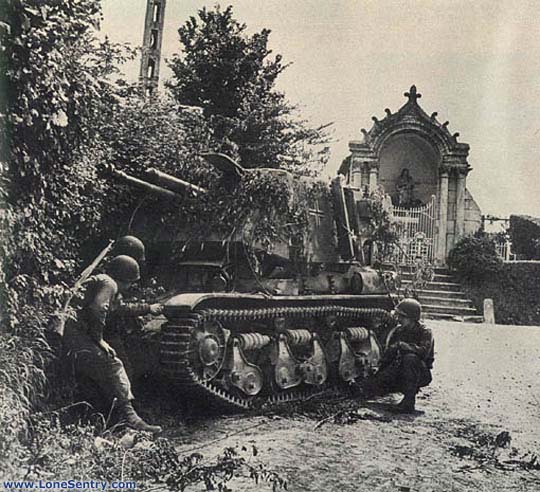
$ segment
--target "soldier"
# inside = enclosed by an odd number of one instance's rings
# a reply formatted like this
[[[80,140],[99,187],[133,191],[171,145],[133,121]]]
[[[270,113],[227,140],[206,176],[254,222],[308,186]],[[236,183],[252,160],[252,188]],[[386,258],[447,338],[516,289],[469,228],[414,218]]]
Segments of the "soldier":
[[[137,261],[141,265],[145,260],[145,247],[142,241],[136,237],[131,235],[127,235],[120,238],[115,242],[113,249],[113,254],[116,256],[122,255],[126,255],[131,257]]]
[[[134,326],[138,327],[139,321],[131,317],[131,320],[126,320],[126,316],[125,310],[116,310],[109,313],[103,335],[106,342],[111,345],[114,349],[118,358],[122,361],[127,374],[132,382],[137,373],[128,356],[128,351],[129,341],[126,339],[131,331],[134,331]],[[134,259],[138,263],[140,268],[144,270],[145,254],[145,244],[138,238],[131,235],[127,235],[118,239],[115,243],[112,252],[114,256],[126,255]],[[137,368],[141,374],[140,367]],[[127,316],[131,316],[128,312]],[[134,348],[132,343],[131,348]]]
[[[125,315],[136,316],[147,314],[157,315],[161,313],[163,307],[158,304],[123,304],[121,294],[129,289],[140,277],[139,264],[132,258],[125,255],[115,256],[108,266],[106,274],[100,274],[90,277],[86,283],[86,292],[77,313],[77,320],[67,324],[64,336],[64,345],[68,359],[72,362],[76,374],[94,382],[109,404],[115,405],[121,418],[132,428],[155,433],[162,431],[159,426],[149,425],[138,416],[132,405],[133,396],[130,382],[122,362],[116,355],[115,351],[103,338],[103,332],[108,314],[112,312],[121,312]]]
[[[427,386],[432,380],[431,371],[434,359],[434,343],[432,332],[420,322],[421,312],[421,305],[416,299],[406,298],[396,306],[395,313],[397,317],[398,325],[390,331],[386,341],[386,348],[378,372],[368,380],[365,386],[365,396],[371,396],[398,391],[404,394],[404,398],[395,408],[396,413],[414,413],[415,409],[416,395],[420,387]]]

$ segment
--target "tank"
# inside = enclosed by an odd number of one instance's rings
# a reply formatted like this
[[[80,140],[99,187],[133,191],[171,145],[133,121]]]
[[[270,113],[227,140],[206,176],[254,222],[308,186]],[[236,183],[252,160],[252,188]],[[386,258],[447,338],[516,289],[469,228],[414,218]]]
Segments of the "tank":
[[[293,243],[275,244],[270,252],[242,241],[242,235],[227,242],[211,233],[200,241],[182,240],[183,256],[173,265],[168,265],[170,291],[164,304],[165,322],[160,326],[159,355],[159,373],[191,396],[195,393],[206,402],[243,410],[263,405],[304,399],[315,393],[348,393],[352,385],[363,381],[376,370],[384,348],[382,339],[390,320],[396,298],[391,290],[391,274],[381,274],[367,265],[366,240],[369,236],[369,212],[360,189],[344,186],[339,176],[328,187],[328,193],[310,209],[307,243],[302,249]],[[210,191],[154,169],[148,170],[144,179],[131,176],[110,166],[108,176],[167,201],[179,200],[187,193],[196,199]],[[222,174],[223,184],[232,192],[251,170],[245,169],[223,154],[204,154],[205,159]],[[298,179],[283,170],[259,169],[259,173],[271,173],[281,176],[286,182]]]

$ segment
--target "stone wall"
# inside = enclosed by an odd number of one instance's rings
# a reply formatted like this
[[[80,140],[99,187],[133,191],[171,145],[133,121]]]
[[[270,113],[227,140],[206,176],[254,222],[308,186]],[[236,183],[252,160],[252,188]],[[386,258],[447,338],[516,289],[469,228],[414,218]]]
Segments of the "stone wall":
[[[479,230],[481,226],[481,218],[482,214],[480,208],[468,190],[466,190],[465,197],[465,229],[464,231],[465,235],[469,235],[473,234]]]

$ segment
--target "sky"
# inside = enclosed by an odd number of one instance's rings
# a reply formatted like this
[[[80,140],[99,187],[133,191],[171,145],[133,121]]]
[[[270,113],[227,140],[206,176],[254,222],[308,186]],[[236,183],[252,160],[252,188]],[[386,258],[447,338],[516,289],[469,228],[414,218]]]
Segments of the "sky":
[[[278,87],[312,124],[334,123],[334,140],[331,145],[332,156],[325,174],[333,176],[348,153],[348,141],[361,139],[361,128],[371,129],[373,115],[383,119],[385,107],[395,111],[407,102],[403,94],[414,83],[422,96],[419,103],[428,115],[437,110],[439,122],[449,121],[448,131],[460,133],[459,141],[470,144],[469,163],[473,169],[467,178],[467,187],[485,214],[506,217],[511,214],[540,215],[540,0],[415,0],[231,0],[220,3],[223,8],[232,4],[235,18],[247,24],[249,34],[267,28],[271,30],[269,45],[273,52],[292,64],[278,79]],[[111,40],[139,46],[142,42],[146,0],[102,0],[104,17],[102,30]],[[161,80],[171,75],[165,60],[180,51],[177,28],[204,6],[212,8],[217,2],[200,0],[168,0],[166,7],[161,69]],[[138,62],[126,67],[126,76],[135,78],[138,74]]]

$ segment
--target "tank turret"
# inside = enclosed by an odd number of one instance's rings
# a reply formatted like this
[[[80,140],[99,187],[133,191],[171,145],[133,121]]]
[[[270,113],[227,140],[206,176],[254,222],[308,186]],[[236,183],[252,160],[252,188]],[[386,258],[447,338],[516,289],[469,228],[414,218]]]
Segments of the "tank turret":
[[[358,210],[361,204],[361,191],[344,185],[339,176],[332,182],[325,199],[317,201],[309,211],[307,247],[297,248],[289,240],[277,245],[271,252],[242,240],[242,235],[225,241],[210,231],[202,241],[185,240],[183,257],[175,264],[167,266],[167,271],[173,278],[170,295],[163,310],[168,321],[161,327],[160,358],[162,375],[184,387],[226,405],[244,409],[263,403],[294,400],[323,389],[346,391],[350,383],[363,380],[376,369],[383,349],[378,339],[394,306],[394,299],[379,273],[365,265],[360,242],[368,224]],[[145,180],[131,176],[110,166],[107,170],[109,176],[167,201],[183,199],[187,194],[196,199],[209,194],[207,189],[154,169],[147,171]],[[296,178],[285,171],[276,169],[256,170],[245,169],[223,154],[204,154],[204,158],[221,173],[224,185],[232,192],[252,172],[274,174],[292,183]]]

